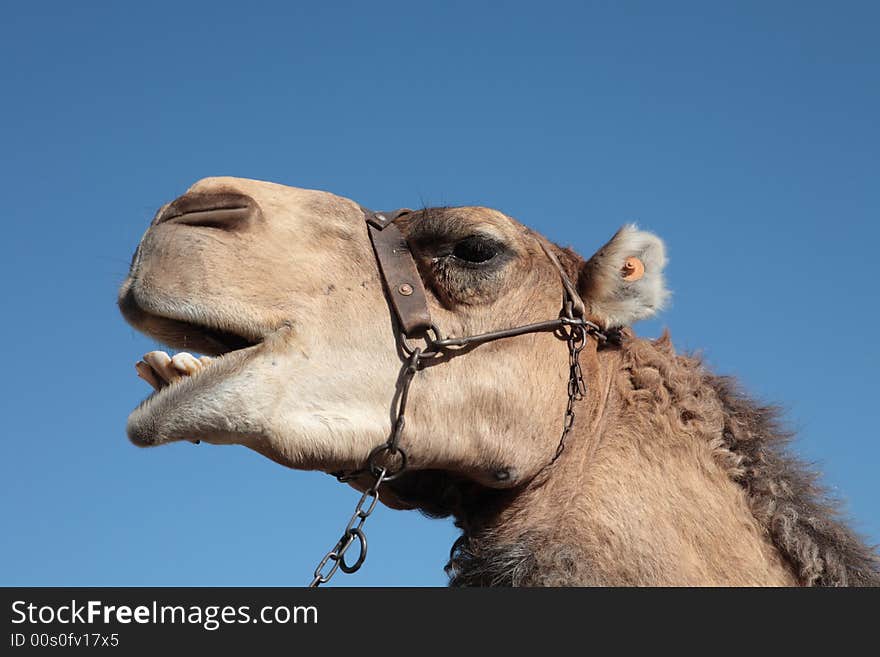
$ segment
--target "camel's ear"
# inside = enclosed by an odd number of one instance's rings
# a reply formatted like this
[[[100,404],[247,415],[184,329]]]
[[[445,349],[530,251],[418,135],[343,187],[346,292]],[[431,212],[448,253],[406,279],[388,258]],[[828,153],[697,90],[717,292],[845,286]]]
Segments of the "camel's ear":
[[[666,263],[664,243],[655,235],[638,229],[635,225],[627,225],[620,229],[605,246],[583,264],[579,277],[578,288],[587,308],[588,316],[607,328],[621,327],[653,315],[662,308],[670,293],[665,287],[662,271]]]

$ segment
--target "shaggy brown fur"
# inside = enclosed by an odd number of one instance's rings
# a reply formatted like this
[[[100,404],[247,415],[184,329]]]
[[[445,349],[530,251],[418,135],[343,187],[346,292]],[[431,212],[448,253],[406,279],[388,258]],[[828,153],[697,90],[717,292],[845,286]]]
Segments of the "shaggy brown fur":
[[[774,544],[795,568],[801,582],[806,585],[827,586],[880,586],[877,555],[844,522],[838,503],[817,483],[819,475],[785,450],[792,435],[780,427],[777,408],[755,403],[740,390],[733,379],[706,374],[705,380],[714,390],[725,411],[725,421],[723,434],[724,448],[729,453],[730,475],[747,490],[751,510],[772,538]]]

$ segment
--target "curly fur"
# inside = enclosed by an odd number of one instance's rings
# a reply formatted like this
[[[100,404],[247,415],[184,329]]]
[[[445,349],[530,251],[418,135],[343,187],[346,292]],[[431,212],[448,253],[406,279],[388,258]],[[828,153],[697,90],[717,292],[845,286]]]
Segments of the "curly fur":
[[[774,544],[794,567],[802,583],[811,586],[880,586],[880,573],[877,556],[844,522],[838,501],[832,498],[818,483],[818,474],[785,450],[792,435],[780,427],[777,408],[757,404],[744,395],[731,378],[706,375],[706,381],[714,390],[725,410],[725,424],[722,436],[726,462],[731,465],[729,472],[747,491],[751,510],[770,535]]]

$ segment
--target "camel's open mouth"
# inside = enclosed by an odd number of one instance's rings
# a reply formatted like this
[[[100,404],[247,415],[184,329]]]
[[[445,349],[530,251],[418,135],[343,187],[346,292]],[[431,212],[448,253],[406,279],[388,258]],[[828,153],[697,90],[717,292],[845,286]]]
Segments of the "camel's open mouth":
[[[169,337],[162,342],[172,345],[190,345],[190,351],[212,354],[199,356],[184,350],[172,355],[160,350],[147,353],[135,365],[137,375],[153,387],[155,395],[185,379],[193,377],[200,373],[206,368],[211,367],[226,354],[256,346],[260,341],[230,331],[218,329],[190,321],[177,320],[155,315],[146,314],[144,318],[150,323],[150,335],[164,334]]]
[[[161,350],[151,351],[135,364],[136,373],[154,389],[130,416],[128,431],[130,439],[138,446],[160,445],[175,440],[223,442],[222,436],[200,432],[190,436],[187,431],[167,433],[161,429],[167,423],[182,422],[192,410],[193,404],[203,405],[195,399],[211,399],[218,386],[222,386],[251,350],[257,348],[263,340],[233,331],[221,329],[196,321],[174,319],[141,311],[136,327],[147,334],[174,348],[186,347],[187,351],[167,353]]]
[[[153,397],[169,388],[174,388],[180,381],[191,378],[208,368],[212,368],[227,354],[250,348],[260,344],[264,337],[246,333],[244,328],[218,327],[219,321],[210,322],[210,312],[200,312],[189,304],[182,304],[178,312],[165,314],[155,312],[144,307],[129,288],[120,300],[120,308],[130,323],[139,330],[173,349],[181,349],[181,352],[170,355],[164,351],[151,351],[135,364],[136,373],[154,388]]]
[[[197,356],[185,350],[170,356],[164,351],[151,351],[134,365],[138,375],[158,391],[185,377],[191,377],[212,364],[218,359],[207,355]],[[216,357],[221,357],[226,354],[256,346],[260,342],[229,331],[220,330],[190,322],[186,322],[159,317],[153,317],[153,323],[164,323],[169,334],[176,337],[168,341],[177,344],[189,342],[194,345],[204,345],[205,348],[191,351],[207,352]]]

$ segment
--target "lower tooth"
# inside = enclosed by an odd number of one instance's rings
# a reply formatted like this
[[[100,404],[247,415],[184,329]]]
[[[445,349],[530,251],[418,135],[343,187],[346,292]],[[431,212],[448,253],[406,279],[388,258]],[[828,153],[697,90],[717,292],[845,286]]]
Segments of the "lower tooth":
[[[135,366],[137,375],[148,383],[152,388],[157,389],[163,387],[163,384],[149,365],[143,361],[138,361]]]
[[[173,356],[171,360],[172,365],[176,371],[184,375],[192,375],[201,369],[203,365],[200,361],[190,354],[186,352],[181,352]]]

